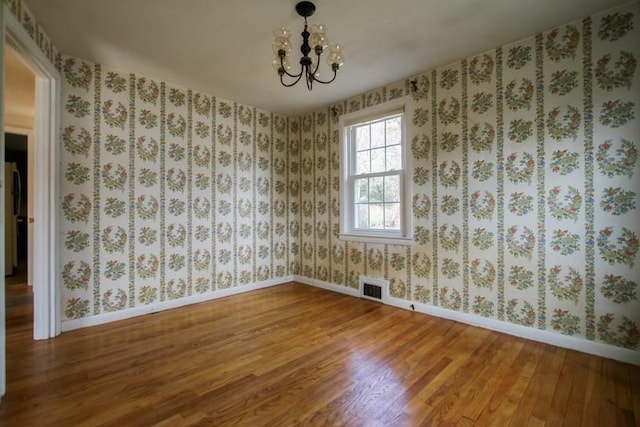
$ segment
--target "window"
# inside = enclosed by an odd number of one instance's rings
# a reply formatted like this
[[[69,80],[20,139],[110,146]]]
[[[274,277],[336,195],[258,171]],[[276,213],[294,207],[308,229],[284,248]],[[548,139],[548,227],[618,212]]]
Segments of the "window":
[[[406,206],[408,187],[405,183],[406,158],[404,112],[404,99],[345,116],[341,120],[342,142],[343,146],[342,167],[343,172],[341,218],[341,237],[345,240],[354,240],[370,242],[391,242],[397,244],[409,244],[408,229],[408,210]]]

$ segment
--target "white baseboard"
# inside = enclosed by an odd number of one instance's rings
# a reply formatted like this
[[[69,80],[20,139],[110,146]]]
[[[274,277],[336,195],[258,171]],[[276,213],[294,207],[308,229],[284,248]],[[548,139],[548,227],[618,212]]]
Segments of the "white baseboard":
[[[175,300],[169,300],[138,307],[131,308],[109,313],[105,313],[95,316],[85,318],[75,319],[63,322],[61,326],[63,332],[70,331],[76,329],[98,325],[148,314],[180,307],[193,304],[229,296],[264,288],[288,283],[294,280],[293,275],[280,278],[258,282],[215,291],[202,294],[193,295]]]
[[[297,282],[312,286],[321,288],[335,292],[344,294],[356,297],[360,297],[360,293],[359,289],[350,288],[340,285],[303,276],[296,275],[292,278]]]
[[[385,303],[391,306],[451,320],[466,324],[548,344],[616,360],[640,366],[640,352],[606,344],[560,334],[555,332],[528,327],[507,322],[475,315],[446,309],[422,303],[400,299],[389,296]],[[295,281],[355,297],[359,297],[358,290],[335,284],[295,275]]]

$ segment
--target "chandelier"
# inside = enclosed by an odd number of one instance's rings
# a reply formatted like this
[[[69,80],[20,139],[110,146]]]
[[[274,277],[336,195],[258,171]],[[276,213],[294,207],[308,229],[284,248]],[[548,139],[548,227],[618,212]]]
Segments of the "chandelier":
[[[312,90],[313,82],[327,84],[334,81],[340,68],[343,64],[344,58],[341,45],[334,43],[330,44],[326,35],[326,26],[319,24],[313,24],[308,27],[307,18],[313,15],[315,11],[315,5],[309,1],[302,1],[296,4],[296,12],[304,18],[304,30],[301,34],[304,41],[300,48],[302,55],[299,61],[301,67],[299,73],[292,75],[290,60],[292,46],[290,40],[291,32],[285,28],[275,29],[272,46],[276,57],[273,61],[273,66],[277,71],[283,86],[290,87],[298,83],[304,76],[308,90]],[[320,80],[318,71],[321,56],[325,49],[329,50],[325,61],[331,68],[333,75],[329,80]],[[285,82],[285,75],[292,79],[289,83]],[[309,56],[313,49],[313,54]]]

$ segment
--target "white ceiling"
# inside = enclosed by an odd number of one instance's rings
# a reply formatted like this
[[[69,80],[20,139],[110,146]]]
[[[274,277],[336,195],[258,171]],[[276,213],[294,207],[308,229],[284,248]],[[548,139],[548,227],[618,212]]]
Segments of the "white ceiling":
[[[274,28],[285,26],[293,32],[293,46],[300,45],[303,20],[295,13],[295,0],[26,0],[27,4],[61,53],[93,61],[126,72],[132,72],[278,113],[296,114],[308,111],[545,30],[620,4],[629,0],[316,0],[317,11],[310,21],[327,24],[329,39],[345,45],[345,63],[335,82],[327,86],[317,85],[310,94],[302,83],[290,89],[282,87],[272,66],[271,34]]]

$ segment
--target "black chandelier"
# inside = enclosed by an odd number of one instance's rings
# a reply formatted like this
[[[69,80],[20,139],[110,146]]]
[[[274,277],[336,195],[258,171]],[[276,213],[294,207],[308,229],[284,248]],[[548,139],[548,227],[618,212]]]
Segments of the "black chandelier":
[[[334,43],[329,44],[326,34],[326,27],[321,24],[312,24],[308,30],[307,18],[313,15],[315,11],[315,5],[309,1],[302,1],[296,4],[296,12],[304,18],[304,30],[301,34],[304,40],[300,48],[302,55],[299,61],[301,68],[299,73],[295,74],[290,73],[291,67],[289,60],[292,46],[290,40],[291,32],[285,28],[280,28],[274,31],[273,50],[276,55],[273,64],[277,71],[283,86],[290,87],[298,83],[304,75],[308,90],[312,90],[313,82],[327,84],[334,81],[340,68],[345,63],[341,45]],[[325,62],[330,66],[334,76],[329,80],[320,80],[318,71],[321,55],[326,48],[329,52]],[[293,79],[291,83],[285,83],[285,75]],[[313,48],[314,55],[309,56]]]

